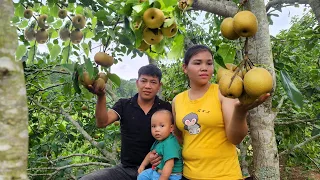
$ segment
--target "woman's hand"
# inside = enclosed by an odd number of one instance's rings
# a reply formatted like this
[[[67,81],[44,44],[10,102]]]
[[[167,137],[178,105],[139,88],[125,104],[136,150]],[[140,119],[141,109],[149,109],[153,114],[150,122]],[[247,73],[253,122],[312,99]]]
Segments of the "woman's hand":
[[[250,110],[260,105],[266,101],[270,96],[270,93],[269,93],[262,95],[257,99],[251,103],[249,104],[244,104],[239,101],[236,102],[235,107],[235,108],[240,109],[246,112],[249,110]]]

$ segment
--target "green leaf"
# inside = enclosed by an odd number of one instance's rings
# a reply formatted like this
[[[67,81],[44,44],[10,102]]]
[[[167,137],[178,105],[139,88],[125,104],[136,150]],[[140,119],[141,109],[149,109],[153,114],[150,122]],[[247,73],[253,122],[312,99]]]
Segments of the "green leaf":
[[[91,21],[92,25],[91,26],[92,29],[96,29],[95,28],[97,24],[97,18],[98,17],[94,16]]]
[[[70,53],[72,49],[72,47],[71,46],[67,46],[63,48],[62,54],[63,60],[62,58],[61,64],[65,64],[65,63],[69,62],[70,54]]]
[[[83,14],[84,12],[84,10],[82,6],[77,5],[76,10],[76,14]]]
[[[184,36],[180,34],[177,34],[174,38],[174,40],[171,47],[171,51],[168,54],[168,59],[176,59],[180,58],[183,51],[184,45]]]
[[[173,6],[177,4],[177,1],[171,0],[163,0],[164,3],[166,7]]]
[[[65,133],[67,132],[66,127],[63,123],[60,123],[58,127],[59,130]]]
[[[21,56],[24,56],[27,51],[27,49],[25,45],[22,45],[18,46],[18,47],[16,51],[16,59],[19,60],[23,57]]]
[[[58,17],[58,13],[60,9],[57,5],[52,5],[54,6],[50,7],[50,15],[54,17]]]
[[[94,68],[92,63],[89,58],[84,58],[85,62],[85,67],[87,72],[88,72],[90,79],[93,79],[94,75]]]
[[[143,6],[141,5],[135,5],[137,6],[133,6],[132,9],[138,13],[139,13],[143,10]]]
[[[73,86],[75,90],[76,93],[81,94],[81,90],[79,86],[78,76],[78,72],[76,70],[73,72],[72,81],[73,79]],[[76,63],[75,69],[77,68],[77,64]]]
[[[107,74],[109,75],[107,75],[110,80],[116,85],[119,87],[120,87],[121,81],[120,77],[118,75],[110,73]]]
[[[51,34],[51,37],[49,38],[54,39],[59,37],[59,35],[57,31],[53,31]]]
[[[287,94],[292,101],[301,108],[303,105],[303,98],[301,93],[296,87],[291,80],[289,76],[286,71],[282,70],[280,72],[281,78],[281,82]]]
[[[89,49],[90,51],[89,46],[87,43],[82,43],[81,45],[83,49],[83,50],[88,57],[89,55]]]
[[[104,10],[99,10],[99,11],[95,13],[95,17],[96,16],[98,20],[102,21],[107,20],[107,18],[106,14],[108,14],[108,12]]]
[[[18,7],[15,8],[14,11],[15,16],[22,17],[24,17],[24,12],[25,8],[20,4],[19,3]]]
[[[22,29],[28,26],[28,20],[24,20],[17,26]]]
[[[235,49],[230,46],[231,45],[226,44],[222,44],[219,48],[218,52],[216,53],[220,55],[225,63],[233,63],[234,61],[235,56],[236,52]]]
[[[57,20],[54,24],[53,22],[53,27],[56,29],[60,29],[62,27],[63,23],[61,19]]]
[[[52,50],[50,51],[50,55],[51,59],[50,57],[51,60],[56,60],[56,59],[60,53],[61,52],[61,48],[60,45],[56,44],[52,47]]]

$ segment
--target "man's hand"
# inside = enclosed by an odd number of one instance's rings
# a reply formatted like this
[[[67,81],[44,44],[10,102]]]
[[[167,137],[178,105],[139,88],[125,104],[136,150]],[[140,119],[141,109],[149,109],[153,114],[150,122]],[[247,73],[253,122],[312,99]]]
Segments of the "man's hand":
[[[86,88],[92,93],[97,95],[98,96],[104,96],[105,94],[105,85],[103,89],[99,89],[98,87],[94,86],[94,84],[92,85],[88,85]]]
[[[161,161],[162,157],[157,154],[155,150],[152,150],[150,153],[149,158],[150,164],[155,167],[159,165]]]
[[[138,169],[138,174],[140,174],[145,168],[142,164]]]

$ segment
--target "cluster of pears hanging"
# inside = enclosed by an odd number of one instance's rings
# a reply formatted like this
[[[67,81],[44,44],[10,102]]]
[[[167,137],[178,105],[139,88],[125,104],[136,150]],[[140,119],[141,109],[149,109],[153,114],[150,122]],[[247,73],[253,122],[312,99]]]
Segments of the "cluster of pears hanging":
[[[61,40],[65,41],[70,39],[73,44],[79,44],[83,38],[83,33],[80,31],[85,27],[86,23],[86,20],[84,16],[79,14],[73,17],[71,23],[69,20],[59,31],[59,36]],[[26,40],[31,41],[35,39],[39,44],[43,44],[46,43],[49,37],[47,30],[49,27],[47,23],[48,16],[45,14],[41,14],[37,19],[36,23],[31,23],[31,25],[25,29],[24,34]],[[60,9],[58,13],[58,17],[64,20],[67,16],[67,10],[63,9]],[[28,19],[32,18],[33,16],[33,11],[30,9],[26,9],[24,12],[24,17]]]
[[[252,12],[248,11],[241,11],[232,18],[231,17],[224,19],[220,27],[222,35],[226,38],[230,40],[234,40],[240,37],[246,37],[244,48],[244,57],[238,66],[233,64],[226,64],[226,69],[222,67],[219,68],[217,74],[217,79],[219,86],[220,91],[223,96],[230,98],[238,98],[242,104],[251,104],[262,95],[268,93],[272,90],[273,86],[273,80],[272,76],[269,71],[261,67],[255,67],[251,61],[248,56],[248,37],[252,37],[256,34],[258,27],[258,22],[256,16]]]
[[[144,28],[143,31],[143,40],[138,48],[139,50],[143,51],[147,50],[150,46],[150,45],[154,45],[160,43],[164,37],[170,38],[175,36],[178,30],[176,22],[174,22],[170,25],[167,27],[165,27],[165,23],[166,18],[162,10],[161,10],[157,8],[148,8],[144,13],[142,18],[143,20],[143,25],[139,24],[138,29],[140,26]]]

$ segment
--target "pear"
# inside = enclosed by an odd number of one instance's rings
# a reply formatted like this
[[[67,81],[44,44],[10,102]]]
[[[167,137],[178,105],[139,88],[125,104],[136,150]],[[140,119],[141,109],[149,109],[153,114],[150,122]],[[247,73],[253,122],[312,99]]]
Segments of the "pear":
[[[102,78],[106,84],[106,81],[107,83],[108,78],[107,74],[103,72],[99,72],[101,73],[98,73],[98,78]]]
[[[234,40],[239,38],[240,36],[234,31],[233,26],[233,18],[229,17],[227,18],[225,18],[222,22],[220,26],[221,34],[226,38],[230,40]]]
[[[249,96],[257,98],[264,94],[268,93],[272,90],[273,86],[273,79],[271,74],[266,69],[259,67],[257,67],[250,70],[245,74],[244,79],[244,87],[245,91]]]
[[[84,71],[81,77],[79,74],[78,80],[83,86],[88,87],[88,85],[93,85],[94,81],[95,80],[91,79],[88,72]]]
[[[232,86],[230,86],[232,75],[228,74],[223,76],[222,76],[220,80],[219,81],[219,88],[222,95],[229,98],[239,98],[243,91],[243,81],[239,76],[235,76],[235,77],[231,85]]]
[[[143,32],[143,39],[147,44],[152,45],[158,44],[163,38],[162,32],[156,29],[152,30],[148,28],[145,28]]]
[[[24,31],[24,36],[26,40],[31,41],[35,39],[36,37],[36,33],[34,29],[30,27],[28,29],[27,27]]]
[[[86,24],[86,20],[84,16],[82,15],[77,15],[72,18],[72,23],[75,28],[80,29],[84,28]]]
[[[65,41],[69,39],[71,34],[70,30],[64,27],[65,28],[61,28],[59,31],[59,36],[61,40]]]
[[[64,9],[60,9],[58,13],[58,17],[62,19],[64,19],[67,15],[67,10]]]
[[[79,44],[83,38],[83,33],[78,29],[76,29],[72,31],[70,35],[70,38],[73,44]]]
[[[39,29],[41,30],[37,31],[36,36],[36,40],[39,44],[43,44],[47,41],[49,36],[47,31],[44,29]]]
[[[250,37],[255,35],[257,31],[258,27],[258,22],[256,17],[252,12],[248,11],[239,11],[234,17],[233,24],[233,28],[235,32],[239,35],[243,37]]]
[[[38,19],[38,26],[42,29],[48,29],[49,27],[50,26],[46,25],[46,23],[48,16],[45,14],[43,14],[39,16]]]
[[[29,9],[26,9],[24,12],[24,16],[26,19],[30,19],[33,15],[33,11]]]
[[[113,65],[114,61],[114,58],[111,56],[103,52],[99,52],[95,54],[94,59],[96,63],[97,64],[107,68]]]
[[[105,81],[101,78],[97,78],[99,79],[95,80],[93,85],[95,89],[97,89],[101,90],[105,89]]]
[[[142,40],[140,45],[137,49],[141,51],[147,51],[145,50],[149,49],[150,45],[148,44],[143,40]]]
[[[162,31],[163,36],[170,38],[176,35],[176,34],[178,30],[177,25],[174,21],[174,23],[168,27],[162,27],[161,29],[161,33]]]
[[[146,10],[143,15],[143,20],[146,26],[152,29],[160,28],[160,26],[164,23],[165,17],[163,12],[162,11],[162,10],[155,8],[150,8]]]

